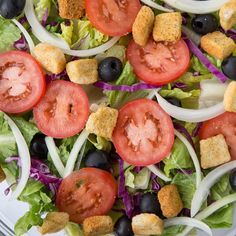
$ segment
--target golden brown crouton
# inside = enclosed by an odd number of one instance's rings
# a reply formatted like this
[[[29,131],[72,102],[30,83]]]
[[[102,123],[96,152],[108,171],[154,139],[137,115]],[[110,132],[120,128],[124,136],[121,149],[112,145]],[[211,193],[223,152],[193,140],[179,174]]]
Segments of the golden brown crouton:
[[[115,109],[107,107],[100,107],[97,111],[97,112],[91,114],[88,120],[86,125],[86,129],[90,132],[107,139],[111,139],[114,128],[115,128],[118,116],[118,111]]]
[[[177,216],[181,211],[183,208],[183,204],[181,199],[176,185],[170,184],[172,185],[167,185],[162,188],[158,193],[158,199],[160,203],[162,212],[165,217],[169,218]]]
[[[236,2],[235,0],[231,0],[222,6],[219,12],[220,19],[220,23],[222,27],[224,30],[228,30],[232,28],[236,23]]]
[[[6,178],[6,176],[2,168],[0,166],[0,183],[4,181]]]
[[[95,83],[98,79],[98,64],[96,60],[97,59],[79,59],[81,60],[72,61],[68,63],[67,62],[66,68],[68,75],[71,81],[75,83],[82,84],[91,84]]]
[[[86,218],[83,223],[83,229],[85,236],[98,236],[107,234],[113,232],[113,222],[110,216],[91,216],[93,217]]]
[[[57,74],[61,73],[65,68],[66,64],[66,61],[65,56],[61,50],[61,49],[58,48],[46,43],[39,43],[34,49],[33,54],[36,59],[37,59],[44,69],[52,73]]]
[[[227,88],[224,94],[224,107],[226,111],[232,112],[236,112],[236,82],[234,81],[232,81],[227,87]]]
[[[203,140],[200,141],[201,164],[201,168],[205,169],[218,166],[231,160],[231,157],[228,148],[227,144],[223,135],[219,133],[219,135]]]
[[[69,19],[80,19],[83,15],[84,17],[85,11],[85,0],[58,0],[59,8],[59,14],[62,18]]]
[[[65,228],[65,227],[69,221],[69,216],[67,213],[61,212],[49,212],[43,222],[43,224],[40,228],[39,226],[39,232],[42,234],[55,233],[60,231]]]
[[[201,38],[201,46],[206,52],[212,56],[222,60],[229,56],[236,48],[236,46],[233,40],[222,33],[218,31],[215,32],[207,34],[202,37]]]
[[[155,18],[154,14],[151,8],[147,7],[148,6],[143,6],[140,10],[136,18],[132,28],[132,32],[134,41],[141,46],[145,46],[153,29],[153,26]]]
[[[173,42],[180,40],[181,36],[181,32],[182,18],[181,14],[178,12],[174,12],[172,13],[164,13],[157,15],[155,20],[153,32],[153,37],[156,42],[162,41]]]
[[[144,214],[136,215],[136,216],[132,218],[132,228],[135,235],[158,235],[162,234],[164,226],[164,225],[163,221],[156,215],[154,214],[142,213]]]

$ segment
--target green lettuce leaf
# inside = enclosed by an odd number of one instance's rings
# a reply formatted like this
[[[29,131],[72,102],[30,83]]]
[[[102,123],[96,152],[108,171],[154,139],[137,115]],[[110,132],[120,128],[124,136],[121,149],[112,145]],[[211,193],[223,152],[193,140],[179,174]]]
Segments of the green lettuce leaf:
[[[165,89],[160,90],[159,94],[163,97],[166,98],[175,98],[179,100],[180,100],[192,97],[194,98],[197,97],[197,99],[200,95],[201,91],[200,89],[196,89],[189,91],[184,91],[178,88],[175,88],[171,90]]]
[[[14,23],[13,23],[9,20],[7,20],[3,19],[0,15],[0,52],[8,51],[9,50],[13,49],[13,45],[15,41],[19,40],[21,37],[21,31],[16,27]]]
[[[51,0],[34,0],[35,6],[35,11],[36,15],[40,22],[41,21],[42,21],[44,15],[47,10],[49,15],[50,13],[52,3]]]
[[[181,173],[177,173],[172,181],[172,184],[175,184],[177,187],[179,192],[185,208],[191,208],[191,203],[193,196],[194,193],[196,189],[195,187],[196,181],[196,175],[195,173],[191,175],[186,175]]]
[[[44,185],[39,182],[32,179],[29,179],[27,185],[21,195],[20,194],[19,200],[27,203],[31,206],[30,207],[29,211],[17,221],[14,228],[16,236],[20,236],[24,234],[33,226],[40,226],[43,222],[42,215],[47,212],[55,210],[55,206],[52,202],[52,196],[48,194],[47,190],[45,189]]]
[[[193,164],[188,151],[185,145],[177,138],[176,138],[173,146],[171,152],[170,156],[164,159],[163,161],[165,165],[164,167],[164,171],[167,176],[169,176],[171,175],[171,171],[177,169],[183,169],[192,168],[193,166]]]
[[[84,236],[83,231],[80,226],[81,225],[79,225],[75,223],[69,222],[65,228],[65,230],[68,236]]]
[[[70,21],[70,25],[66,25],[65,22],[62,22],[60,25],[62,33],[60,34],[60,38],[61,37],[71,46],[73,42],[72,39],[73,41],[73,32],[74,28],[73,25],[73,21]]]
[[[179,78],[177,82],[181,82],[184,83],[189,86],[194,86],[196,84],[201,82],[202,81],[212,79],[213,75],[210,73],[209,73],[202,75],[194,76],[193,73],[189,72],[187,72]]]
[[[160,235],[163,236],[172,236],[177,235],[183,231],[184,227],[185,226],[172,226],[170,227],[164,228],[164,230],[162,234]]]
[[[111,107],[115,108],[119,108],[123,105],[129,101],[131,101],[140,98],[146,97],[148,94],[148,92],[144,90],[142,90],[135,92],[131,93],[129,92],[115,91],[109,92],[107,93],[108,97],[108,102]],[[138,82],[135,75],[133,71],[133,69],[129,62],[126,62],[122,73],[118,79],[115,83],[115,85],[132,85]]]
[[[132,171],[132,169],[135,167],[131,166],[129,167],[125,170],[125,186],[132,188],[135,188],[134,181],[135,179],[135,175]]]
[[[234,209],[234,205],[232,204],[230,205],[228,205],[217,211],[213,214],[207,218],[203,220],[209,227],[214,228],[231,228],[233,223]]]
[[[209,74],[209,70],[204,66],[196,56],[193,56],[191,60],[191,67],[194,71],[198,72],[202,75]],[[207,54],[204,55],[210,60],[213,65],[214,65],[219,69],[221,69],[221,65],[222,61],[213,57],[212,57]]]
[[[88,138],[88,139],[96,148],[96,149],[105,151],[109,153],[112,147],[112,146],[111,142],[110,142],[103,138],[94,134],[90,134]]]

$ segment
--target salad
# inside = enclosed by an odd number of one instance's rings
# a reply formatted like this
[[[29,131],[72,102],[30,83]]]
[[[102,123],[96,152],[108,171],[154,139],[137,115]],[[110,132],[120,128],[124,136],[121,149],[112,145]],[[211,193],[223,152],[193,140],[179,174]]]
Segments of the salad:
[[[233,224],[234,204],[236,200],[236,6],[236,0],[208,0],[204,1],[184,0],[57,0],[0,0],[0,181],[7,181],[9,186],[4,193],[14,199],[28,203],[29,211],[19,219],[14,228],[16,236],[23,235],[36,226],[41,234],[55,233],[64,230],[70,236],[106,236],[159,235],[165,236],[182,235],[196,235],[199,229],[212,236],[212,229],[231,228]]]

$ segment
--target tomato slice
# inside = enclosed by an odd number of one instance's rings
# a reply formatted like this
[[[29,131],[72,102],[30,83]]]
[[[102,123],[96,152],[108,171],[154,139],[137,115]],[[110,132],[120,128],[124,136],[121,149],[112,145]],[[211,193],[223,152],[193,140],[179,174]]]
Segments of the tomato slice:
[[[236,160],[236,113],[226,112],[225,113],[203,123],[199,133],[200,139],[206,139],[217,135],[220,134],[224,135],[225,138],[228,145],[232,160]]]
[[[107,35],[114,36],[122,36],[127,34],[132,31],[132,26],[139,11],[141,7],[140,0],[85,0],[86,11],[87,15],[90,21],[98,30]]]
[[[24,52],[18,51],[10,51],[5,53],[0,54],[0,110],[4,111],[4,112],[16,114],[17,113],[22,113],[31,110],[38,102],[43,95],[44,95],[46,86],[45,77],[42,69],[35,59],[29,54]]]
[[[124,161],[136,166],[145,166],[154,164],[159,162],[169,154],[174,142],[174,130],[172,121],[169,115],[160,107],[158,103],[148,99],[140,99],[127,103],[119,112],[118,121],[115,129],[113,133],[113,142],[117,152]]]
[[[46,94],[34,109],[33,111],[35,120],[38,127],[40,131],[49,136],[56,138],[66,138],[74,135],[80,132],[84,127],[88,118],[89,110],[89,105],[88,98],[86,94],[80,85],[70,82],[61,80],[57,80],[50,83],[47,88]]]
[[[84,168],[74,172],[63,180],[59,188],[57,195],[56,201],[56,205],[59,211],[66,212],[69,214],[71,221],[81,224],[85,218],[98,215],[103,215],[109,212],[113,205],[115,201],[117,194],[117,184],[113,176],[108,172],[100,169],[92,168]]]
[[[127,49],[127,57],[134,69],[135,74],[139,77],[139,79],[147,83],[155,85],[163,85],[175,80],[179,78],[188,68],[190,60],[190,55],[189,50],[185,42],[181,40],[174,44],[163,43],[161,42],[157,43],[150,39],[146,46],[142,47],[137,44],[133,41],[131,41]]]

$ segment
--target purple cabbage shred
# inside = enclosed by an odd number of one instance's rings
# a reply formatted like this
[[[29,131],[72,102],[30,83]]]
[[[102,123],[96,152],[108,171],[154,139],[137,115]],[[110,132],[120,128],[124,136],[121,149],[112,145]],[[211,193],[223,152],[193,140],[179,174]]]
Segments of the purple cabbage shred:
[[[13,46],[14,46],[15,49],[22,51],[28,52],[29,50],[28,44],[27,43],[23,35],[22,35],[20,39],[15,42]]]
[[[203,124],[201,121],[199,124],[198,122],[195,128],[192,133],[192,137],[195,137],[199,135],[200,128],[201,128]]]
[[[153,191],[157,192],[161,189],[161,185],[159,184],[157,180],[157,176],[153,173],[151,173],[152,188]]]
[[[46,77],[46,82],[49,83],[57,79],[62,79],[68,81],[69,81],[69,77],[66,71],[66,69],[61,72],[62,73],[56,74],[47,74]]]
[[[47,21],[49,15],[49,11],[47,8],[44,14],[43,13],[42,22],[42,26],[46,27]]]

